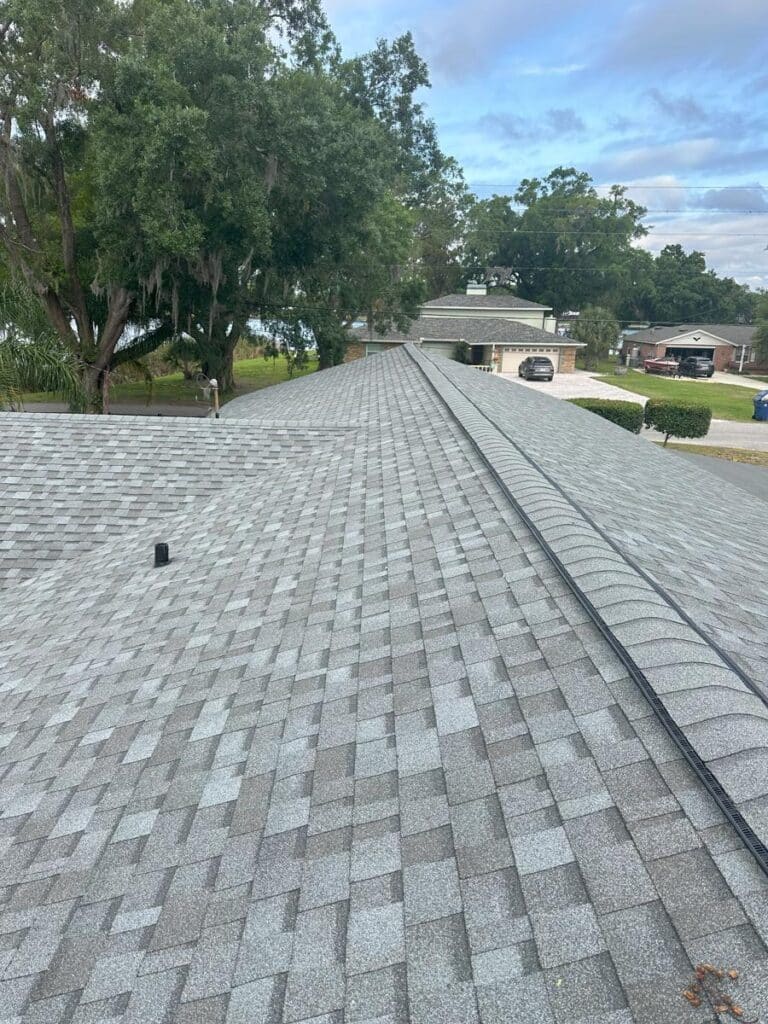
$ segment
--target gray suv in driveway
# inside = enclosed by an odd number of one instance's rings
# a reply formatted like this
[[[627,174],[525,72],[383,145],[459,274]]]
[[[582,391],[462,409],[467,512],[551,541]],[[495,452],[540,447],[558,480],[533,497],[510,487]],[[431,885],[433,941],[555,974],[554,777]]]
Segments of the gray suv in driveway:
[[[540,356],[529,356],[520,363],[518,371],[518,376],[528,380],[543,380],[552,381],[554,374],[554,367],[552,362],[549,358]]]
[[[677,370],[677,376],[702,377],[712,378],[715,369],[714,364],[711,359],[704,357],[688,356],[680,361]]]

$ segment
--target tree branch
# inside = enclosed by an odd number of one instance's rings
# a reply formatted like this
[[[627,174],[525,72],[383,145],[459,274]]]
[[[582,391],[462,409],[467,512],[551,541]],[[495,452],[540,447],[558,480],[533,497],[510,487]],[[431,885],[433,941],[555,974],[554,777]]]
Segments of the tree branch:
[[[98,353],[96,359],[96,365],[101,369],[107,368],[111,363],[114,352],[127,323],[133,299],[131,293],[124,287],[119,287],[112,292],[109,297],[107,318],[99,334],[98,343]]]
[[[130,361],[140,358],[156,350],[160,345],[174,337],[176,331],[174,325],[171,321],[164,321],[159,327],[147,332],[129,345],[113,354],[110,364],[110,370]]]
[[[0,168],[4,172],[5,188],[8,204],[8,209],[20,241],[30,252],[38,253],[39,249],[33,233],[22,194],[13,166],[12,148],[6,132],[0,138]]]
[[[94,343],[93,325],[87,305],[85,294],[78,274],[76,262],[76,236],[71,207],[71,200],[67,183],[64,165],[53,123],[48,119],[44,125],[45,136],[50,148],[53,176],[53,182],[60,222],[63,262],[68,284],[68,299],[77,325],[81,344],[88,349],[92,348]]]

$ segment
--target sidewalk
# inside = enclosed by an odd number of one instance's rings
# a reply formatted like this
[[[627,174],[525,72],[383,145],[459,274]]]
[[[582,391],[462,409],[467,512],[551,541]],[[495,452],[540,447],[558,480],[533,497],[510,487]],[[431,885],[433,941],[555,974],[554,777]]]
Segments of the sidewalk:
[[[726,447],[768,452],[768,422],[744,422],[713,419],[707,437],[691,439],[677,438],[673,439],[676,444],[689,444],[713,447]],[[664,437],[656,432],[643,429],[640,435],[648,439],[663,441]]]

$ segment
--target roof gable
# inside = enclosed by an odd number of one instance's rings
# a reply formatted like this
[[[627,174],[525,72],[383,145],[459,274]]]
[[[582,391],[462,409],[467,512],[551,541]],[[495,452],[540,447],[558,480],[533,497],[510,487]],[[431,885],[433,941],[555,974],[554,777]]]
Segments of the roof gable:
[[[689,325],[676,325],[651,328],[625,335],[626,340],[631,344],[648,344],[669,343],[680,338],[687,338],[695,334],[702,334],[712,338],[716,344],[726,344],[732,346],[748,345],[752,342],[755,329],[755,325],[742,324],[732,325],[724,324],[702,325],[693,324]]]

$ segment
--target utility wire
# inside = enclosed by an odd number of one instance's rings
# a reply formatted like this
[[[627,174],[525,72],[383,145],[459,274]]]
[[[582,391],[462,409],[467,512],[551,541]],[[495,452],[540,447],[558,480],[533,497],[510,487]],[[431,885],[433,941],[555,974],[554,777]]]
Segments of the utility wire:
[[[438,262],[432,261],[424,263],[415,262],[390,264],[371,261],[357,261],[346,263],[335,263],[326,270],[360,270],[363,266],[373,270],[386,270],[400,272],[404,274],[433,268],[466,270],[459,262],[443,261]],[[512,275],[525,271],[558,271],[562,273],[575,273],[594,276],[599,274],[604,276],[609,272],[602,269],[579,267],[565,267],[554,265],[545,265],[539,264],[527,266],[516,265],[509,270]],[[750,267],[730,269],[724,276],[726,278],[734,274],[746,274],[758,270],[753,263]],[[709,268],[703,274],[709,274]],[[719,280],[724,279],[718,274]]]
[[[606,237],[609,233],[605,231],[581,231],[577,229],[570,230],[536,229],[516,228],[512,228],[512,233],[518,235],[522,234],[531,235],[546,235],[577,234],[581,237],[588,236],[595,236]],[[726,237],[748,237],[765,239],[768,235],[768,231],[756,233],[727,231],[706,232],[702,231],[685,233],[675,231],[673,236],[694,238],[707,237],[717,238]],[[641,237],[646,237],[655,231],[661,231],[666,229],[651,225],[645,228],[647,234]]]
[[[731,191],[768,192],[768,187],[760,183],[741,185],[717,185],[661,184],[623,183],[617,183],[609,185],[593,185],[589,187],[596,191],[609,191],[615,188],[634,189],[700,191]],[[503,184],[473,182],[467,182],[468,188],[498,188],[516,191],[522,186],[522,181],[516,184],[507,183]],[[544,181],[533,176],[529,180],[535,180]]]
[[[280,312],[299,313],[303,311],[315,312],[319,310],[326,311],[339,315],[343,310],[328,304],[295,303],[291,304],[264,303],[256,306],[256,310],[252,315],[252,319],[268,319],[268,313]],[[712,319],[700,320],[695,315],[678,321],[664,320],[625,320],[625,322],[650,323],[650,328],[657,327],[661,329],[675,327],[698,328],[703,329],[709,326],[715,326]],[[572,319],[584,323],[609,323],[622,318],[588,318],[578,317]],[[718,327],[756,327],[760,325],[739,322],[729,323],[719,322]],[[442,319],[457,319],[446,312],[439,315],[427,315],[426,319],[438,321]],[[479,317],[479,319],[509,320],[510,324],[517,322],[501,315],[497,317]],[[432,311],[437,308],[449,309],[457,307],[439,307],[431,306]],[[363,320],[366,314],[362,311],[358,319]],[[570,319],[562,314],[555,319]],[[509,298],[517,298],[511,294]]]
[[[727,207],[710,207],[698,209],[691,209],[651,208],[645,207],[646,215],[659,214],[681,216],[730,215],[736,216],[747,215],[768,215],[768,209],[739,209]],[[582,214],[593,214],[595,210],[587,207],[581,209],[572,207],[560,209],[547,206],[547,214],[571,215],[576,216]],[[521,203],[510,202],[510,207],[517,207],[524,212],[528,207]],[[622,215],[627,217],[628,213]]]
[[[768,209],[758,210],[752,208],[740,210],[727,206],[709,206],[700,210],[692,209],[681,210],[665,209],[655,209],[645,206],[645,216],[656,213],[668,214],[678,217],[698,217],[710,215],[719,216],[731,215],[735,217],[756,216],[764,216],[768,215]],[[592,208],[566,207],[561,210],[548,206],[547,213],[553,213],[565,216],[578,216],[584,213],[590,215],[599,212]],[[509,207],[518,207],[513,212],[524,211],[529,208],[520,203],[510,203]],[[619,216],[629,216],[629,212],[625,212]]]

